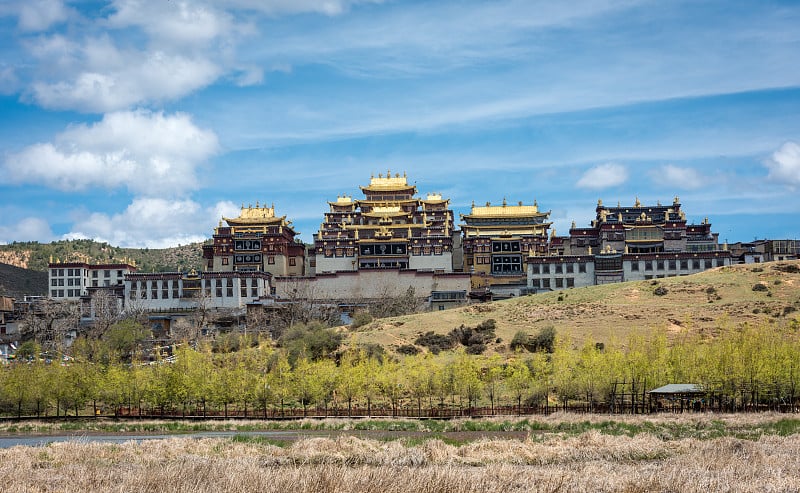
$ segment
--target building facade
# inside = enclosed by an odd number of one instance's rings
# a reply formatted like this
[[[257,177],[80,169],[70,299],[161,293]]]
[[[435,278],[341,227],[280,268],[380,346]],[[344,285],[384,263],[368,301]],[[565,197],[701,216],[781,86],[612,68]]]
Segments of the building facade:
[[[510,205],[504,200],[501,206],[493,206],[488,202],[483,206],[477,206],[473,203],[469,214],[461,214],[461,224],[464,265],[464,269],[471,274],[471,287],[472,291],[491,290],[495,297],[514,294],[518,295],[527,285],[527,277],[525,260],[529,254],[545,254],[548,250],[548,229],[552,223],[548,221],[550,212],[540,212],[536,201],[531,205],[523,205],[522,201],[515,205]]]
[[[110,288],[124,285],[125,276],[136,271],[136,265],[127,263],[92,264],[77,262],[61,262],[57,260],[53,263],[52,259],[48,266],[48,273],[49,297],[58,300],[68,300],[77,301],[89,295],[92,288]]]
[[[274,205],[269,207],[256,204],[255,208],[251,205],[247,207],[242,206],[240,215],[236,218],[224,218],[214,232],[211,242],[203,246],[203,257],[206,263],[204,270],[210,272],[264,272],[277,276],[301,276],[305,274],[305,263],[306,249],[302,242],[295,238],[297,233],[285,216],[276,217]]]
[[[718,245],[718,234],[713,232],[707,217],[699,224],[688,224],[679,200],[676,196],[671,205],[643,205],[637,198],[633,206],[606,207],[600,199],[596,208],[596,217],[587,228],[571,227],[569,237],[552,237],[546,255],[538,255],[534,252],[526,258],[529,289],[539,291],[557,290],[575,287],[687,275],[701,272],[708,269],[730,265],[735,261],[726,245]]]
[[[416,197],[416,186],[408,183],[406,176],[386,174],[371,177],[369,185],[360,187],[364,196],[363,200],[341,195],[335,202],[329,202],[329,211],[325,213],[324,220],[314,238],[314,274],[320,274],[377,269],[423,270],[444,273],[453,271],[453,253],[454,239],[457,235],[453,227],[453,213],[449,208],[449,201],[438,194],[428,194],[425,199]]]
[[[185,311],[197,309],[242,308],[248,303],[256,302],[271,296],[272,290],[270,282],[272,276],[268,273],[259,271],[192,272],[186,273],[132,273],[125,278],[125,291],[126,305],[147,311]]]

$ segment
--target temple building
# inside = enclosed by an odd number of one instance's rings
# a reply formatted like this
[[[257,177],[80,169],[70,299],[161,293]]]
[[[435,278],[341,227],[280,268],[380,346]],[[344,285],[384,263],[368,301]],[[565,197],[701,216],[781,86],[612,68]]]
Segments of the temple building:
[[[305,274],[305,245],[294,237],[298,234],[293,228],[291,221],[287,221],[285,216],[276,217],[274,205],[270,207],[262,206],[257,202],[255,207],[242,205],[239,217],[223,219],[215,230],[211,242],[203,246],[203,257],[206,263],[205,270],[216,272],[266,272],[276,276],[301,276]]]
[[[385,176],[371,177],[369,185],[360,187],[365,198],[356,200],[349,196],[339,196],[335,202],[329,202],[329,209],[314,239],[315,262],[313,267],[316,274],[376,269],[425,270],[444,273],[453,271],[453,257],[454,241],[458,242],[458,236],[453,227],[453,213],[449,208],[449,199],[445,199],[439,194],[429,194],[424,199],[416,197],[416,186],[408,183],[406,175],[392,175],[389,171]]]
[[[616,207],[606,207],[600,199],[596,208],[596,217],[588,228],[577,228],[574,224],[570,231],[568,253],[575,254],[588,254],[593,250],[597,252],[608,248],[625,253],[693,252],[714,251],[718,249],[718,233],[713,233],[707,218],[701,224],[687,224],[686,215],[681,209],[679,198],[675,197],[671,205],[643,205],[637,197],[633,206],[622,206],[618,203]]]
[[[548,230],[552,223],[548,221],[550,212],[541,212],[535,200],[533,205],[523,205],[522,201],[515,205],[508,205],[504,198],[502,205],[494,206],[487,202],[485,206],[477,206],[473,203],[469,214],[461,214],[463,242],[464,269],[471,273],[471,288],[475,296],[482,291],[491,291],[494,298],[523,294],[528,283],[525,260],[529,254],[545,255],[548,250]]]
[[[552,237],[546,256],[533,251],[527,258],[528,285],[531,290],[543,291],[635,280],[644,280],[693,274],[712,268],[732,265],[733,257],[727,247],[718,245],[718,233],[713,232],[707,217],[699,224],[688,224],[677,196],[671,205],[643,205],[637,198],[632,206],[606,207],[600,199],[596,208],[596,217],[587,228],[577,228],[573,222],[569,237]]]

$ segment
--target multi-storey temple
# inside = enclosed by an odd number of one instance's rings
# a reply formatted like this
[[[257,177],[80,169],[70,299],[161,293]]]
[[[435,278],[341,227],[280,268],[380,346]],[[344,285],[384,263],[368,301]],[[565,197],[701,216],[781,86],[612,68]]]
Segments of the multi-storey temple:
[[[522,201],[515,205],[510,205],[504,200],[501,206],[493,206],[488,202],[483,206],[477,206],[473,203],[469,214],[461,214],[463,242],[464,268],[472,274],[471,287],[473,291],[481,290],[508,291],[518,294],[520,289],[524,290],[527,285],[527,270],[525,266],[525,260],[530,253],[545,254],[547,250],[548,230],[552,223],[548,221],[550,212],[540,212],[536,201],[531,205],[523,205]]]
[[[692,274],[711,268],[732,264],[732,256],[725,246],[719,247],[717,233],[713,233],[707,217],[701,224],[688,224],[679,200],[676,196],[671,205],[643,205],[637,198],[632,206],[606,207],[600,199],[596,208],[596,217],[588,228],[578,228],[573,224],[568,238],[552,238],[549,254],[544,256],[531,256],[528,260],[529,287],[534,290],[550,290],[634,280],[643,280]]]
[[[438,194],[428,194],[425,199],[416,197],[416,186],[408,183],[406,176],[386,174],[371,177],[369,185],[360,187],[365,197],[360,199],[340,195],[335,202],[329,202],[329,210],[326,214],[314,241],[315,273],[328,273],[369,269],[407,269],[452,272],[454,238],[453,213],[449,208],[449,199],[444,199]]]
[[[285,216],[276,217],[274,207],[260,206],[257,202],[255,208],[251,205],[247,207],[242,206],[240,216],[236,218],[222,218],[228,225],[223,227],[222,220],[214,232],[212,243],[203,246],[203,257],[206,262],[206,271],[223,272],[265,272],[278,276],[302,276],[305,272],[305,246],[294,238],[297,234]]]
[[[732,264],[733,258],[726,245],[720,246],[707,218],[699,224],[689,224],[677,196],[670,205],[643,205],[637,198],[633,205],[610,207],[598,202],[595,217],[586,228],[572,225],[568,236],[555,236],[549,212],[541,211],[535,200],[531,206],[524,203],[477,206],[473,203],[468,214],[461,214],[460,230],[455,229],[450,201],[437,193],[418,198],[416,186],[403,174],[372,176],[368,185],[360,187],[363,199],[341,196],[329,204],[312,247],[302,244],[287,217],[276,215],[274,206],[243,206],[237,218],[222,218],[210,241],[203,246],[204,270],[199,273],[134,273],[135,267],[124,263],[103,265],[50,262],[50,298],[89,301],[96,290],[109,289],[120,300],[162,313],[186,311],[202,302],[212,308],[240,309],[252,305],[291,303],[299,299],[313,299],[342,306],[357,306],[380,298],[399,296],[412,290],[419,297],[427,297],[433,309],[466,302],[468,294],[480,299],[496,299],[538,292],[607,283],[685,275]]]

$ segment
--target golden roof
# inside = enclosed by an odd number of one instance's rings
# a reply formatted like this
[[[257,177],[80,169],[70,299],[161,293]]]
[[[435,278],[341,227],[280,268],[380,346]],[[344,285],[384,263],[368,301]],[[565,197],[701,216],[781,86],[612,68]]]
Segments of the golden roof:
[[[472,205],[470,214],[464,217],[525,217],[547,215],[547,213],[540,213],[537,202],[532,205],[522,205],[522,201],[515,205],[509,206],[504,199],[502,206],[492,206],[488,201],[485,206],[478,206]]]
[[[282,223],[286,216],[276,217],[274,205],[271,207],[262,207],[257,203],[255,207],[249,204],[247,208],[242,204],[240,216],[236,218],[227,218],[223,216],[223,218],[230,226],[241,225],[264,224]]]
[[[370,179],[370,184],[366,187],[361,187],[362,190],[376,191],[405,190],[410,188],[414,188],[414,185],[409,185],[407,181],[407,177],[405,173],[401,176],[398,172],[395,176],[392,176],[390,171],[388,171],[385,177],[380,173],[378,177],[372,176]]]

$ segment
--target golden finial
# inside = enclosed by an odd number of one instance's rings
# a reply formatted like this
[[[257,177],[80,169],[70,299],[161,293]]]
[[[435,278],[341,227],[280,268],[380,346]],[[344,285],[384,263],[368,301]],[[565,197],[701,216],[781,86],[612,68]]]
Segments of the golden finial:
[[[576,222],[573,220],[571,224],[571,228],[574,229],[576,228]]]
[[[598,207],[602,207],[603,203],[602,199],[598,199],[597,204]]]
[[[676,205],[679,203],[679,198],[677,195],[674,197],[674,201],[673,204]]]
[[[474,210],[475,206],[475,202],[476,201],[472,200],[471,206]]]
[[[634,206],[636,207],[640,207],[641,205],[641,203],[638,197],[638,195],[635,199],[635,202]]]
[[[486,207],[489,207],[491,204],[488,200],[486,203]]]
[[[502,206],[504,207],[508,206],[507,205],[506,197],[503,198]]]

